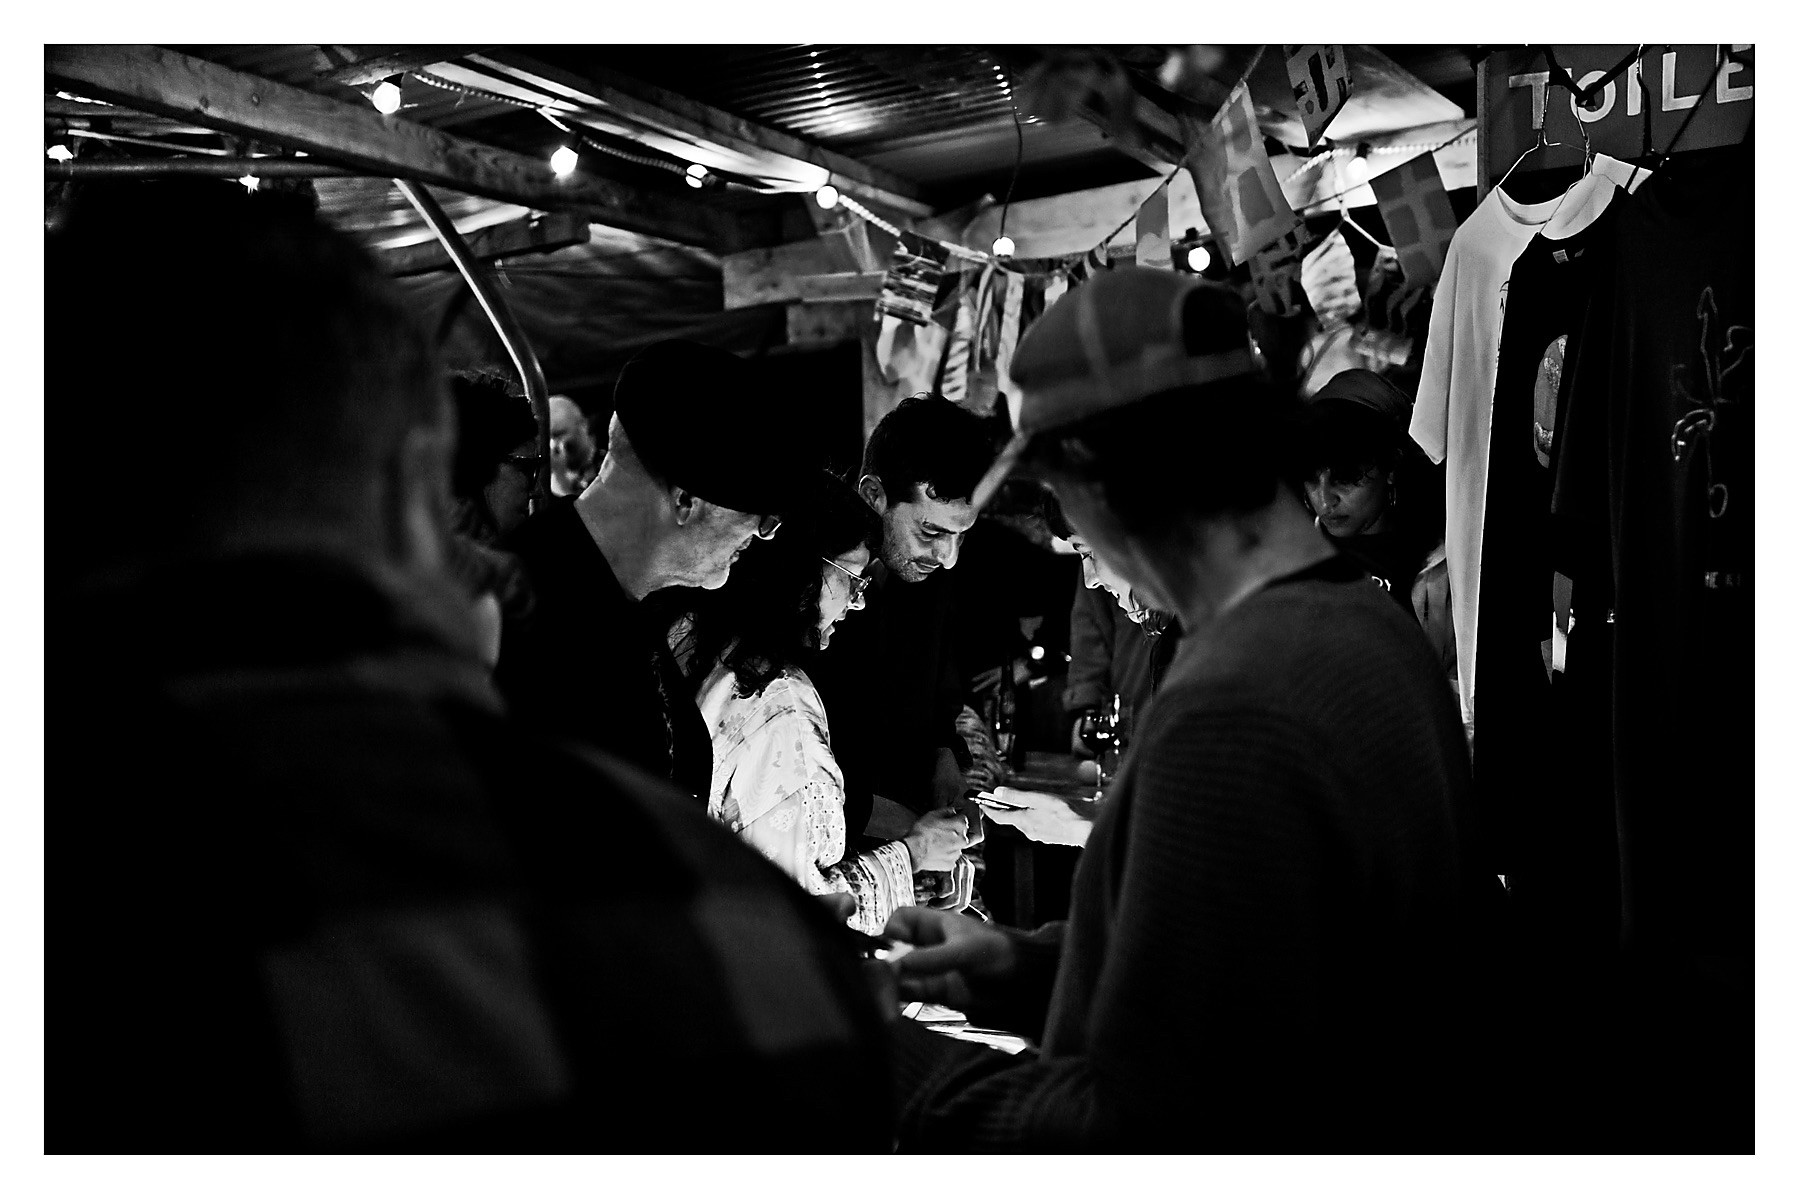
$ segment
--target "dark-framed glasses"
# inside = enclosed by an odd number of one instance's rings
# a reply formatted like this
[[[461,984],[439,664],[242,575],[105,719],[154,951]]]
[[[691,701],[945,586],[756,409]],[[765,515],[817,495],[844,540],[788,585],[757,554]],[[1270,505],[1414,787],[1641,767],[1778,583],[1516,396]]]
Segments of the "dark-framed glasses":
[[[762,540],[770,540],[775,536],[783,523],[781,516],[761,516],[755,536]]]
[[[852,572],[832,559],[821,556],[822,561],[832,566],[850,579],[850,601],[853,605],[862,598],[872,581],[869,577]]]
[[[502,457],[501,461],[506,464],[517,468],[533,476],[537,474],[545,460],[544,456],[535,454],[507,454]]]

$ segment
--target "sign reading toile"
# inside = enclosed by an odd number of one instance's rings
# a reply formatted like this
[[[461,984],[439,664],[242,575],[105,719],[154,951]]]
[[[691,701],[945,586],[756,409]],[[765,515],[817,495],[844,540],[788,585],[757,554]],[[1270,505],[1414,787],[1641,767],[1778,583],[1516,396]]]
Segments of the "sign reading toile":
[[[1536,152],[1519,167],[1523,171],[1580,164],[1583,157],[1583,130],[1593,151],[1631,160],[1644,154],[1647,130],[1650,150],[1666,152],[1685,120],[1693,118],[1675,151],[1736,144],[1744,140],[1754,116],[1755,49],[1753,44],[1645,46],[1641,57],[1598,91],[1589,108],[1572,110],[1570,92],[1552,84],[1553,75],[1541,48],[1497,51],[1482,64],[1488,101],[1481,122],[1486,186],[1495,185],[1543,129],[1548,141],[1563,143]],[[1555,58],[1579,87],[1593,86],[1638,52],[1637,45],[1552,45]]]
[[[1298,220],[1287,202],[1266,152],[1246,83],[1239,83],[1210,123],[1203,124],[1188,117],[1182,120],[1188,156],[1185,164],[1192,174],[1206,223],[1233,264],[1240,264],[1290,230]]]

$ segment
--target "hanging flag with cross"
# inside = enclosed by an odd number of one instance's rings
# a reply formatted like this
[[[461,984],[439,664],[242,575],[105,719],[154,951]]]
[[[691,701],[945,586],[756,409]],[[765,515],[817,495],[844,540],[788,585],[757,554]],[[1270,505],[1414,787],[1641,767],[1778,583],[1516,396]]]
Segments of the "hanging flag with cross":
[[[1449,245],[1456,230],[1456,219],[1432,153],[1424,152],[1370,181],[1407,283],[1415,287],[1430,287],[1441,275]]]
[[[1208,124],[1184,116],[1182,123],[1188,155],[1185,164],[1192,174],[1205,220],[1232,263],[1240,264],[1290,230],[1297,219],[1284,195],[1265,148],[1246,82],[1240,82]]]

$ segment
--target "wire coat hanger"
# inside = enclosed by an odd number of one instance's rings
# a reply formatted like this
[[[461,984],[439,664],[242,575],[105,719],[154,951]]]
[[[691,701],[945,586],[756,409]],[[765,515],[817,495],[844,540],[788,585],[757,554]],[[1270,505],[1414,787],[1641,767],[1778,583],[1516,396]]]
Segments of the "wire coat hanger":
[[[1494,186],[1495,191],[1500,189],[1516,168],[1528,155],[1537,150],[1560,145],[1564,143],[1547,140],[1545,128],[1547,117],[1545,123],[1539,125],[1536,132],[1537,138],[1533,145],[1528,147]]]

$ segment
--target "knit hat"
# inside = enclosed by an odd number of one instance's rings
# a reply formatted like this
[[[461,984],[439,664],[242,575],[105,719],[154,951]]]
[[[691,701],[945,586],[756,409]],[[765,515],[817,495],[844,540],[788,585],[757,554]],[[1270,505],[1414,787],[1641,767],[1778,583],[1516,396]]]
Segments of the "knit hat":
[[[614,388],[614,410],[640,460],[663,479],[719,506],[750,514],[780,515],[798,503],[794,479],[805,475],[802,448],[809,444],[806,430],[799,427],[795,406],[781,403],[758,366],[724,350],[685,340],[670,340],[651,345],[627,362]]]
[[[1404,428],[1409,424],[1412,404],[1403,391],[1374,371],[1362,368],[1351,368],[1339,372],[1323,385],[1308,401],[1313,404],[1330,400],[1340,400],[1360,405],[1394,421]]]
[[[1015,434],[975,492],[976,508],[988,502],[1036,434],[1070,425],[1177,388],[1206,384],[1259,372],[1262,364],[1251,345],[1243,302],[1233,290],[1176,272],[1127,266],[1109,269],[1054,302],[1018,343],[1009,373],[1020,394],[1013,408]]]

